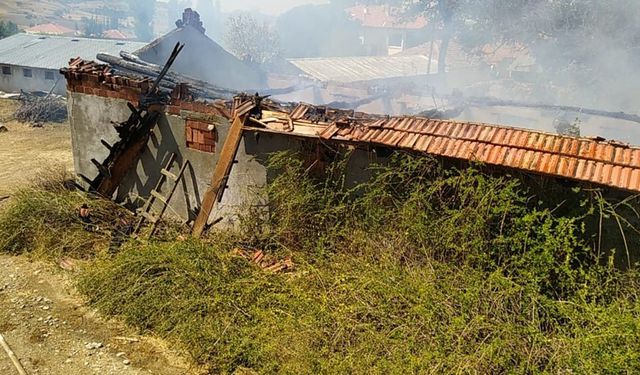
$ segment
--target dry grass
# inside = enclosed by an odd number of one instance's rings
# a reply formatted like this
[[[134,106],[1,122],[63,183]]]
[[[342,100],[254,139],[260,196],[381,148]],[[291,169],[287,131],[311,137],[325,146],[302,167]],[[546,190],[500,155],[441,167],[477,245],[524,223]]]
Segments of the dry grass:
[[[19,103],[12,100],[0,99],[0,121],[10,130],[5,133],[0,133],[0,196],[12,194],[19,188],[24,186],[42,172],[43,168],[50,169],[51,165],[58,166],[68,170],[72,170],[73,164],[69,124],[67,122],[60,124],[45,124],[43,128],[33,128],[26,124],[13,120],[12,116]]]

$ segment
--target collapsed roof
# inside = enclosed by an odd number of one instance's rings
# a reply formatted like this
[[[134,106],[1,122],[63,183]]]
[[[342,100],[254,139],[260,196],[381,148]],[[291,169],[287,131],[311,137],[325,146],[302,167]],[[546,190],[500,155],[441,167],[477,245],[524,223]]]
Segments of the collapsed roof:
[[[616,142],[606,142],[601,139],[570,137],[523,129],[478,123],[442,120],[411,116],[393,117],[376,115],[304,104],[290,105],[264,100],[260,117],[250,118],[245,127],[254,131],[278,133],[288,136],[306,137],[362,147],[379,146],[469,161],[474,161],[544,175],[603,185],[640,193],[640,149]],[[84,80],[90,82],[93,88],[81,92],[87,94],[131,99],[131,95],[120,97],[121,91],[145,94],[150,84],[143,79],[136,80],[120,76],[107,65],[75,59],[63,72],[72,86]],[[226,104],[226,110],[220,109],[221,103],[199,102],[184,94],[184,87],[180,85],[180,92],[174,94],[169,103],[168,112],[173,113],[171,108],[185,101],[193,101],[191,107],[195,110],[207,111],[210,106],[218,113],[228,118],[247,112],[251,107],[251,97],[244,96]]]

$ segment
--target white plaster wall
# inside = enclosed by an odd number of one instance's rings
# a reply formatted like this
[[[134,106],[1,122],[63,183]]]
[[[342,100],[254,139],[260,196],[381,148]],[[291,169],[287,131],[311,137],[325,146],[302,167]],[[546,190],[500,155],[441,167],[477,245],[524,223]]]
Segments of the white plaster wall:
[[[17,66],[8,66],[11,70],[11,75],[3,74],[0,68],[0,91],[13,93],[22,90],[29,92],[32,91],[39,91],[48,92],[55,86],[54,93],[60,95],[66,95],[66,80],[57,70],[48,70],[25,67]],[[52,71],[54,75],[54,80],[49,80],[45,79],[45,71]],[[23,69],[32,69],[32,77],[24,77]],[[8,65],[0,65],[0,67],[5,66]]]

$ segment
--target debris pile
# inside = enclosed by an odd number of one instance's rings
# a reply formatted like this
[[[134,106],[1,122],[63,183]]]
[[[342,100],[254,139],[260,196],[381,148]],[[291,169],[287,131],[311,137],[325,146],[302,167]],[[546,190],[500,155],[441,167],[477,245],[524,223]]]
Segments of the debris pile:
[[[17,120],[30,123],[36,125],[40,125],[45,122],[62,122],[66,121],[68,115],[66,103],[62,97],[51,94],[44,96],[22,92],[18,99],[21,103],[20,107],[15,111],[14,116]]]
[[[290,256],[283,260],[279,260],[267,255],[261,250],[249,249],[235,248],[232,252],[233,255],[241,257],[257,265],[264,270],[270,272],[275,273],[293,270],[294,264]]]

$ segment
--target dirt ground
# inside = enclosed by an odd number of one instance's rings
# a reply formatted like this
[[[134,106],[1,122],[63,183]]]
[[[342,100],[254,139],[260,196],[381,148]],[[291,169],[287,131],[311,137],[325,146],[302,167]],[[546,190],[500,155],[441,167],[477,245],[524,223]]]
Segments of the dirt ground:
[[[15,100],[0,99],[0,125],[4,125],[9,131],[0,133],[0,197],[9,195],[18,188],[26,184],[44,169],[61,166],[72,171],[73,165],[69,127],[68,123],[58,124],[46,124],[41,128],[33,128],[23,123],[16,121],[11,118],[18,104]]]
[[[0,331],[29,374],[183,374],[191,372],[183,359],[160,339],[138,335],[118,322],[104,320],[85,305],[74,289],[67,272],[53,268],[49,263],[33,262],[24,257],[0,256]],[[5,352],[0,349],[0,375],[17,373]]]
[[[72,272],[54,264],[34,261],[25,256],[0,255],[0,331],[29,374],[65,375],[74,374],[162,374],[167,375],[197,373],[197,369],[188,367],[190,363],[173,350],[161,339],[140,335],[116,321],[106,321],[86,305],[72,285]],[[0,125],[6,126],[8,132],[0,132],[0,198],[12,194],[17,189],[27,184],[42,170],[57,165],[72,170],[72,161],[69,128],[69,124],[47,124],[42,128],[33,128],[10,119],[17,102],[0,98]],[[0,374],[18,374],[4,351],[0,348]],[[0,203],[0,209],[8,200]]]

